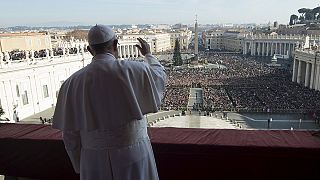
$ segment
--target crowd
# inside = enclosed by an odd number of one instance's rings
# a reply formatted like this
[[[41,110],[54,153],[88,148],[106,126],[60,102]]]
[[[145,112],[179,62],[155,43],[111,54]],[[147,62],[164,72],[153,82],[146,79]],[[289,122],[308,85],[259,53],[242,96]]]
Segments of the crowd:
[[[163,108],[169,105],[172,107],[186,107],[188,99],[188,95],[179,96],[182,90],[188,93],[188,89],[196,85],[203,88],[204,105],[204,109],[209,110],[249,109],[297,110],[303,110],[312,111],[320,108],[320,92],[304,87],[301,85],[291,82],[291,74],[289,70],[285,68],[267,66],[266,63],[253,57],[246,57],[241,55],[227,54],[209,54],[200,58],[205,58],[208,63],[222,65],[227,68],[189,68],[171,69],[167,70],[168,78],[166,95],[164,99],[164,103]]]
[[[14,61],[19,61],[27,59],[27,57],[30,59],[32,59],[32,52],[33,54],[33,58],[44,58],[51,54],[50,50],[42,49],[43,50],[33,51],[34,52],[29,51],[25,51],[15,50],[8,52],[8,58],[5,57],[5,53],[4,55],[3,53],[1,57],[3,61],[9,60]],[[65,48],[65,52],[62,48],[53,48],[52,51],[52,55],[55,56],[63,56],[64,53],[73,54],[77,54],[80,49],[74,48],[69,48],[67,51]],[[88,52],[86,48],[84,48],[84,52]]]
[[[183,88],[167,88],[165,93],[164,96],[163,104],[162,105],[163,109],[168,110],[176,110],[187,106],[188,101],[189,89],[187,88]]]

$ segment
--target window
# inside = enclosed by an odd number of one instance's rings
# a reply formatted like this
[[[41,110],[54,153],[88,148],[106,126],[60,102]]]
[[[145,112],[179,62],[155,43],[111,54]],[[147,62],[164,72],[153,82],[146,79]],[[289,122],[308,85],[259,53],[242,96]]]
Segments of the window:
[[[43,85],[43,94],[44,98],[50,97],[49,96],[48,89],[48,86],[47,85]]]
[[[26,89],[22,95],[22,99],[23,105],[25,105],[29,104],[28,95],[27,90],[26,92]]]

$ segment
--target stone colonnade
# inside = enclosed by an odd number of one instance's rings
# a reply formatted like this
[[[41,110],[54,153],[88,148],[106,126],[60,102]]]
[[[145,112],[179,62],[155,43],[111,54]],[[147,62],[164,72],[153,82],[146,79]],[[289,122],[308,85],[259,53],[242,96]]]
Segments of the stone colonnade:
[[[142,56],[140,52],[136,46],[135,47],[136,43],[132,44],[122,44],[118,45],[118,54],[119,58],[128,59],[133,58],[137,58]]]
[[[318,53],[306,51],[301,50],[301,51],[297,50],[295,53],[295,56],[293,64],[293,70],[292,81],[303,85],[306,87],[317,90],[320,90],[320,53]]]
[[[243,54],[248,54],[252,56],[273,56],[274,54],[285,55],[292,57],[294,51],[297,46],[300,47],[301,47],[302,43],[299,42],[299,43],[292,41],[267,41],[252,40],[254,41],[245,41],[243,48]]]

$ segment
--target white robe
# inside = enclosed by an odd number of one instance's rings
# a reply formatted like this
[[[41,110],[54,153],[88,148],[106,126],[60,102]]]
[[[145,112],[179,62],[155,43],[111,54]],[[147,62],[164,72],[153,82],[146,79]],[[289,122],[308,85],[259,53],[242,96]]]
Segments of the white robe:
[[[146,55],[146,63],[130,61],[118,61],[110,54],[101,54],[94,57],[92,63],[75,73],[65,81],[60,90],[53,121],[53,127],[63,131],[63,138],[66,149],[76,172],[80,174],[81,180],[153,180],[158,179],[157,171],[153,153],[149,138],[147,132],[147,124],[143,114],[157,111],[161,101],[164,90],[166,77],[164,69],[156,59],[150,54]]]

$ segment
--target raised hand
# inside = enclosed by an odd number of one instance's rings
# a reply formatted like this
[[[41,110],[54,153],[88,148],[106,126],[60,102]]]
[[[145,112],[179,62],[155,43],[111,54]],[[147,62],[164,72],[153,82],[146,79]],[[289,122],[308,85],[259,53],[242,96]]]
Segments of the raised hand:
[[[141,38],[137,38],[138,41],[140,42],[141,46],[137,44],[138,45],[135,45],[139,50],[143,56],[144,56],[149,53],[150,53],[150,46],[145,40]]]

